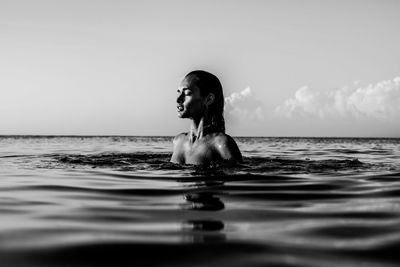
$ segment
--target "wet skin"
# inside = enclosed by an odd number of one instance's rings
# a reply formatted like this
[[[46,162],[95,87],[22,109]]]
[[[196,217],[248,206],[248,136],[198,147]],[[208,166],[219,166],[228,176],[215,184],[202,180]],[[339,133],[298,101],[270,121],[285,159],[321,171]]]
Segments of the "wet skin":
[[[181,118],[188,118],[192,120],[192,128],[191,132],[177,135],[174,139],[174,147],[171,162],[183,164],[191,164],[202,165],[217,162],[233,163],[242,162],[242,156],[238,147],[234,139],[225,133],[212,131],[207,128],[207,106],[213,102],[214,98],[213,93],[206,96],[201,96],[200,90],[195,83],[197,77],[187,77],[182,82],[178,90],[177,106],[178,110],[178,116]]]
[[[242,157],[236,142],[230,136],[220,132],[217,132],[208,134],[193,142],[190,139],[189,133],[183,133],[176,136],[174,140],[174,149],[171,162],[185,164],[203,165],[217,162],[234,163],[242,162]]]

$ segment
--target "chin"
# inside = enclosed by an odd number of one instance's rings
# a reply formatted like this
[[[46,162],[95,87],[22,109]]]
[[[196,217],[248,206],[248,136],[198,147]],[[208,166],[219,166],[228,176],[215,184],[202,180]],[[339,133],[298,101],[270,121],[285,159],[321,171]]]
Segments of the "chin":
[[[187,115],[183,113],[178,113],[178,117],[181,118],[187,118]]]

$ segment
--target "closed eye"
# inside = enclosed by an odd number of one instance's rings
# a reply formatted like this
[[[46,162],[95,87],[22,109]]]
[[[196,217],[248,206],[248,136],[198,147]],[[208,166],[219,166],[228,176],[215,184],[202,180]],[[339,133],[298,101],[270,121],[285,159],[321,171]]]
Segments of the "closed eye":
[[[192,91],[191,90],[187,88],[184,88],[181,90],[178,89],[177,91],[179,95],[180,94],[183,92],[184,94],[190,96],[188,95],[192,95]]]

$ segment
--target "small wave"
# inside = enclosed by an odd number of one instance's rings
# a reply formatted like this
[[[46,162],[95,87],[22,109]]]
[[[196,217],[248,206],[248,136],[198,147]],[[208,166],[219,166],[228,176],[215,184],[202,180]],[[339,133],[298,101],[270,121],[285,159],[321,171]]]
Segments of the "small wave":
[[[0,255],[0,258],[10,263],[14,266],[221,266],[221,260],[228,266],[237,266],[237,261],[246,266],[254,264],[255,257],[271,250],[266,246],[255,243],[243,242],[226,242],[224,236],[217,233],[205,237],[203,243],[189,244],[176,244],[157,242],[133,242],[119,240],[106,242],[86,243],[53,247],[48,247],[29,251],[11,250],[5,255]]]
[[[326,149],[326,151],[333,152],[333,153],[350,154],[357,154],[362,153],[358,150],[352,149],[340,149],[334,148],[336,149]]]
[[[77,155],[66,154],[60,155],[52,155],[58,164],[59,163],[71,166],[85,166],[93,168],[111,168],[126,172],[133,171],[144,170],[149,173],[161,171],[179,171],[184,170],[189,171],[194,175],[218,175],[222,174],[229,175],[236,173],[262,174],[269,173],[292,174],[321,173],[340,172],[354,172],[371,168],[371,164],[364,163],[355,158],[339,160],[338,159],[318,160],[312,160],[308,158],[302,159],[259,157],[244,157],[244,162],[240,165],[228,167],[220,164],[214,164],[210,166],[202,166],[180,165],[169,162],[170,158],[170,153],[103,153],[101,154]]]
[[[56,155],[53,157],[62,163],[83,165],[98,166],[108,166],[112,167],[117,166],[128,166],[134,164],[145,163],[149,163],[156,164],[165,163],[167,158],[171,158],[169,153],[144,153],[117,153],[86,155]]]
[[[347,174],[370,169],[372,165],[361,162],[356,158],[339,160],[335,159],[321,160],[312,160],[308,158],[304,159],[305,160],[291,159],[254,157],[245,162],[243,171],[248,171],[254,173],[272,173],[270,172],[285,174],[297,174],[320,173],[318,174],[342,173]]]

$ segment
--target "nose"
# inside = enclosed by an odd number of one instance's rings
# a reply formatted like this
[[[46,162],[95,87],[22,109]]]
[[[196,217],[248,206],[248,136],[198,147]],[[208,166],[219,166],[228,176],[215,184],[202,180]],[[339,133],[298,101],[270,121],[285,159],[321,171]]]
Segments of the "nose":
[[[183,102],[183,93],[180,93],[177,98],[176,102],[179,104],[182,104]]]

